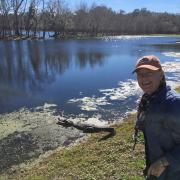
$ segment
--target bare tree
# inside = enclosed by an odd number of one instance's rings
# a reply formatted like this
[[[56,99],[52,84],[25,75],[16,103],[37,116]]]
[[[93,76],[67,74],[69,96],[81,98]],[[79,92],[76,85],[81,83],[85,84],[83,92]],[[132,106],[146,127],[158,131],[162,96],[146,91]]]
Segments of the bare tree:
[[[1,13],[0,20],[1,23],[0,24],[0,29],[2,37],[5,37],[8,30],[9,30],[9,33],[11,33],[10,28],[9,18],[8,15],[11,9],[11,6],[8,0],[0,0],[0,15]]]
[[[13,9],[14,17],[14,27],[15,35],[19,36],[20,35],[19,30],[19,15],[18,15],[20,10],[23,3],[24,2],[26,1],[24,0],[11,0],[11,4]]]
[[[110,32],[114,31],[113,22],[113,21],[115,17],[115,13],[112,11],[113,10],[104,6],[97,6],[90,10],[90,12],[91,26],[92,30],[95,34],[96,35],[97,33]]]
[[[59,36],[60,32],[62,35],[63,36],[65,32],[70,20],[71,14],[64,1],[60,0],[50,0],[48,4],[48,11],[50,14],[50,24],[51,28],[54,32],[55,37]]]
[[[35,1],[33,0],[31,0],[28,10],[27,14],[26,12],[25,21],[25,26],[26,34],[29,38],[30,29],[31,30],[33,25],[33,21],[35,18]]]
[[[46,17],[49,17],[45,15],[48,13],[46,13],[45,8],[45,2],[46,1],[42,0],[42,9],[41,14],[42,24],[43,38],[45,38],[46,28],[47,22]]]
[[[73,17],[74,27],[74,28],[77,33],[79,31],[84,32],[82,31],[88,32],[89,28],[89,9],[86,3],[82,3],[82,1],[79,5],[78,9],[75,12]]]

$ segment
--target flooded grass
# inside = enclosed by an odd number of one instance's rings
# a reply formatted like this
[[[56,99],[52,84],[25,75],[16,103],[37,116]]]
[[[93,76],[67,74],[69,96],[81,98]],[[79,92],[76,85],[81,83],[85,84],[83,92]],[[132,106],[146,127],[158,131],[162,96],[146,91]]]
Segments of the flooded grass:
[[[57,120],[57,116],[54,115],[53,108],[52,110],[53,105],[45,104],[44,106],[29,110],[30,109],[23,109],[23,108],[18,111],[13,111],[15,112],[0,115],[0,152],[1,150],[0,157],[1,161],[0,166],[0,173],[5,171],[11,167],[30,160],[32,161],[36,158],[48,151],[57,149],[60,146],[66,146],[81,137],[85,135],[76,129],[64,128],[56,124]]]
[[[13,122],[9,119],[7,119],[2,117],[2,119],[0,116],[1,121],[0,122],[0,139],[2,139],[6,137],[10,134],[11,134],[17,130],[18,129],[20,130],[22,128],[23,124],[22,122],[15,121]]]

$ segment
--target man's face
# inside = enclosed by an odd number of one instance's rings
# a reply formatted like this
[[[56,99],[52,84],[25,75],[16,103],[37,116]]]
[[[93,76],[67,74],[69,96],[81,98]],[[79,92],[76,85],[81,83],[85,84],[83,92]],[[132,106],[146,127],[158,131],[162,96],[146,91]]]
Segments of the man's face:
[[[142,68],[144,69],[140,69],[135,73],[137,73],[137,77],[138,83],[140,87],[144,92],[145,93],[149,94],[150,95],[158,89],[161,81],[163,77],[163,72],[161,71],[153,71],[148,69]]]

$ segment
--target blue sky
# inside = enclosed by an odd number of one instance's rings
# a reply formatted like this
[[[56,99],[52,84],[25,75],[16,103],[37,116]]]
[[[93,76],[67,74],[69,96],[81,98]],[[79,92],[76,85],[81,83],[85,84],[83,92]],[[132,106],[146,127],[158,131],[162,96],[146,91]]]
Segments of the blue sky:
[[[125,11],[126,12],[131,12],[135,9],[147,8],[148,10],[158,12],[166,12],[164,11],[171,13],[180,13],[180,0],[66,0],[66,1],[69,6],[69,8],[74,9],[72,10],[76,9],[77,5],[81,3],[81,2],[85,2],[86,4],[90,6],[94,1],[96,5],[107,5],[105,6],[110,7],[114,10],[117,11],[121,9]]]

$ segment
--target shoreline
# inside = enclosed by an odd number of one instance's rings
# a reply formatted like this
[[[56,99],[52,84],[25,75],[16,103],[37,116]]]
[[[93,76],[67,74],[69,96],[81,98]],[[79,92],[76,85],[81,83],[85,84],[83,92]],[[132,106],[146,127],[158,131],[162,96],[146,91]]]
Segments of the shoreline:
[[[3,37],[0,38],[0,41],[10,41],[15,40],[13,41],[28,40],[50,40],[48,39],[57,40],[68,40],[75,39],[79,40],[94,39],[100,39],[106,37],[112,37],[125,36],[123,37],[130,36],[138,36],[143,37],[143,36],[147,37],[145,36],[156,37],[180,37],[180,34],[121,34],[117,35],[111,34],[103,35],[102,34],[95,36],[79,35],[73,35],[72,37],[72,35],[53,37],[55,36],[46,37],[44,38],[40,36],[41,37],[35,36],[28,36],[24,35],[16,36],[15,35]]]

